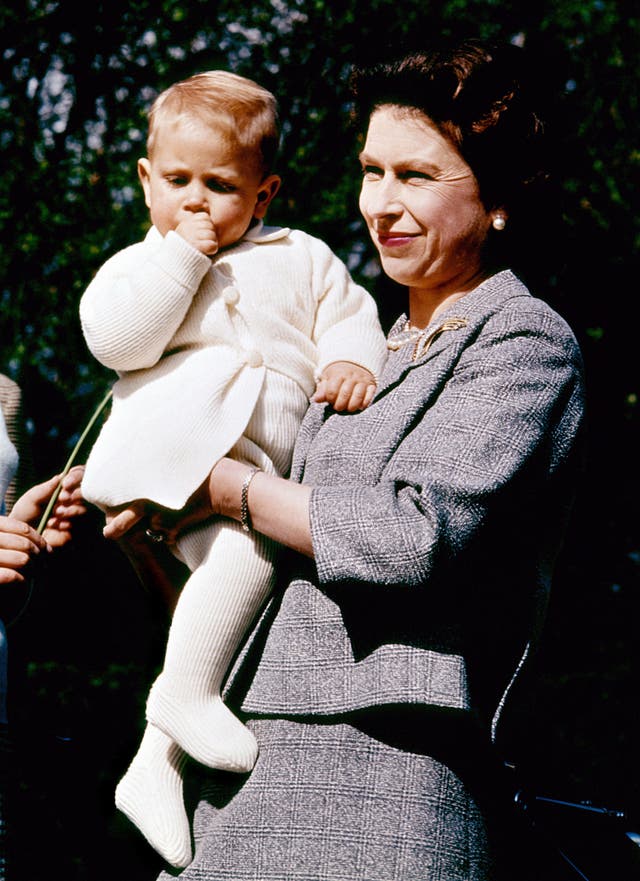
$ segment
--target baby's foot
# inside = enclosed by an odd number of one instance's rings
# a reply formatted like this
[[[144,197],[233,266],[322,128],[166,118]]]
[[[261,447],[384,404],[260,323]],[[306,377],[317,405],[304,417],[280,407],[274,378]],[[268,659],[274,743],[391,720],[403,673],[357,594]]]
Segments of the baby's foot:
[[[183,748],[185,752],[195,760],[211,768],[241,773],[245,773],[253,769],[258,753],[258,744],[253,734],[225,705],[220,697],[211,697],[196,703],[178,702],[155,685],[151,690],[147,704],[147,719]]]
[[[162,731],[151,724],[146,729],[139,750],[116,789],[115,798],[116,805],[139,830],[159,854],[174,867],[186,867],[192,859],[191,833],[183,799],[183,785],[182,770],[186,757],[181,747]]]

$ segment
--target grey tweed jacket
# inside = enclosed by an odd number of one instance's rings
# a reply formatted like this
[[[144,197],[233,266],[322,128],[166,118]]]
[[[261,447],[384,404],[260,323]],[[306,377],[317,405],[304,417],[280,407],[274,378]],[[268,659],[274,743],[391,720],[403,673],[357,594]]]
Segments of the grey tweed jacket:
[[[478,712],[494,729],[508,691],[535,641],[545,612],[553,566],[561,541],[582,460],[583,376],[579,347],[566,322],[541,300],[535,299],[509,270],[493,276],[438,317],[429,328],[429,340],[414,354],[411,343],[391,352],[373,403],[359,415],[340,415],[312,404],[300,432],[291,477],[313,485],[310,514],[315,557],[314,563],[292,556],[281,561],[283,588],[275,592],[240,662],[244,711],[261,714],[330,716],[386,704],[423,704]],[[401,325],[400,320],[389,336],[392,341]]]

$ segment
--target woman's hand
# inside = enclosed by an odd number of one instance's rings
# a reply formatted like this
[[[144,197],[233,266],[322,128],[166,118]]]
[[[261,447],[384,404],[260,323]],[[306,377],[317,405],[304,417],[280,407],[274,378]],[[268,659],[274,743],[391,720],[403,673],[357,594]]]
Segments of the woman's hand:
[[[103,530],[103,537],[114,540],[119,540],[129,532],[147,515],[147,509],[150,503],[145,500],[136,500],[124,507],[111,509],[106,512],[106,524]]]
[[[157,507],[147,500],[137,500],[120,509],[114,509],[106,513],[106,525],[103,530],[104,537],[114,540],[120,540],[146,517],[147,537],[153,539],[148,533],[153,533],[168,544],[173,544],[181,533],[211,517],[214,513],[209,495],[209,478],[195,492],[180,511]]]
[[[142,585],[153,593],[159,595],[170,612],[174,609],[181,589],[189,574],[188,569],[164,546],[164,542],[157,543],[151,539],[145,526],[147,521],[141,519],[131,525],[126,531],[120,532],[123,521],[113,530],[119,533],[118,544],[131,565]],[[108,524],[113,524],[117,514]],[[128,512],[127,520],[131,516]]]
[[[188,575],[188,570],[173,555],[167,547],[174,543],[181,529],[183,513],[153,507],[149,500],[135,500],[124,507],[106,511],[106,524],[102,531],[105,538],[116,541],[127,558],[140,581],[145,587],[161,596],[170,611],[174,609],[182,586]]]
[[[174,544],[179,536],[190,528],[216,516],[240,520],[242,487],[251,467],[245,463],[226,457],[217,462],[208,477],[190,498],[180,512],[154,507],[146,500],[131,503],[125,508],[107,514],[107,525],[103,531],[106,538],[120,540],[146,517],[147,541],[153,542],[152,532],[166,545]],[[248,508],[253,529],[312,558],[313,552],[309,520],[309,502],[311,488],[274,475],[260,472],[252,479],[248,494]]]
[[[0,516],[0,584],[23,583],[25,579],[22,571],[35,556],[48,549],[47,541],[32,526],[20,519],[9,516]]]

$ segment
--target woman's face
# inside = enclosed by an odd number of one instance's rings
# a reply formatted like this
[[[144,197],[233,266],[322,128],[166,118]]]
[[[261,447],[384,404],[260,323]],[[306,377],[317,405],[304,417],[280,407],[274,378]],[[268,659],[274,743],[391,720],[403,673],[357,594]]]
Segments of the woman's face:
[[[482,250],[494,215],[483,206],[475,176],[453,144],[442,135],[426,116],[409,115],[400,108],[389,105],[377,109],[371,116],[365,145],[360,157],[363,171],[360,208],[379,253],[384,271],[394,280],[409,287],[411,295],[438,299],[469,290],[482,278]]]

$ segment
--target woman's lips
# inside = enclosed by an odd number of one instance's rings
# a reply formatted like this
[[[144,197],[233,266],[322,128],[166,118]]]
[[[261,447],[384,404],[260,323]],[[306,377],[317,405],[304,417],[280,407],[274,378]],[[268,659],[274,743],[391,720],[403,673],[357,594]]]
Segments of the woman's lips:
[[[380,245],[384,247],[399,247],[407,244],[413,240],[414,236],[402,233],[378,233],[377,238]]]

